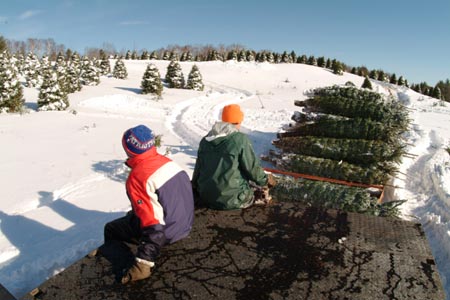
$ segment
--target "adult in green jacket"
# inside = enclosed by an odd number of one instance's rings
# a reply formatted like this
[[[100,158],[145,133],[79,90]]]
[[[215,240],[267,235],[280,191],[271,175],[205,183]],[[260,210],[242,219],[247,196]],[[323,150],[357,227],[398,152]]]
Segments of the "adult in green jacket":
[[[226,210],[245,208],[251,206],[254,202],[254,190],[250,185],[250,181],[259,186],[264,186],[274,184],[273,179],[268,176],[261,167],[259,160],[255,154],[251,143],[247,136],[239,131],[241,123],[243,119],[243,113],[238,105],[232,104],[224,107],[222,114],[222,122],[216,122],[209,133],[202,139],[199,146],[197,158],[192,179],[192,183],[198,204],[206,206],[213,209]]]

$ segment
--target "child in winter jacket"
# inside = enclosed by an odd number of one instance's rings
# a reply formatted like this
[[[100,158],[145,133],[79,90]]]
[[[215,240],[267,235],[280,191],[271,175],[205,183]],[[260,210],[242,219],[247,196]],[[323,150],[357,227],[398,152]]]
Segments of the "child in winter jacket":
[[[157,153],[155,145],[155,139],[152,131],[144,125],[139,125],[126,131],[123,136],[122,143],[124,149],[128,156],[126,164],[132,169],[126,181],[126,191],[132,207],[131,211],[125,216],[106,224],[104,230],[105,242],[116,240],[129,242],[138,241],[139,243],[134,264],[130,269],[126,271],[122,279],[122,283],[143,279],[151,276],[151,269],[154,265],[162,247],[167,244],[175,242],[185,237],[189,234],[193,224],[194,212],[193,192],[188,174],[179,166],[170,159]]]
[[[245,208],[250,206],[255,203],[254,190],[249,183],[251,182],[258,186],[273,186],[275,182],[271,175],[266,174],[260,165],[259,159],[256,157],[251,143],[247,136],[239,131],[244,116],[238,104],[232,104],[224,107],[222,113],[222,122],[216,122],[209,133],[200,142],[196,163],[192,179],[192,184],[196,197],[200,204],[214,209],[225,210]]]

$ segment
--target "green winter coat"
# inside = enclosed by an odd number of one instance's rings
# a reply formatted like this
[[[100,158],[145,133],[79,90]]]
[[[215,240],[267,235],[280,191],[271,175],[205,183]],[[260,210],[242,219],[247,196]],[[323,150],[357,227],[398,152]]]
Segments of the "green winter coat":
[[[253,191],[249,185],[249,181],[253,182],[257,185],[262,186],[267,184],[267,176],[261,167],[259,160],[255,155],[251,142],[246,135],[238,131],[234,125],[224,122],[217,122],[213,127],[206,137],[201,140],[198,151],[198,155],[193,175],[192,182],[194,190],[198,195],[198,200],[201,204],[213,209],[226,210],[244,208],[252,204],[253,200]]]

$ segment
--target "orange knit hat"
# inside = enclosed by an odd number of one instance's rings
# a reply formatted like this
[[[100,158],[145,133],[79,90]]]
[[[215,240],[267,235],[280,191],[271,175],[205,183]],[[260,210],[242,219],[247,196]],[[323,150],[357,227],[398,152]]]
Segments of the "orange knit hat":
[[[236,104],[231,104],[229,105],[228,105],[223,108],[222,117],[222,121],[230,123],[236,123],[240,124],[243,121],[244,115],[240,108],[240,106]]]

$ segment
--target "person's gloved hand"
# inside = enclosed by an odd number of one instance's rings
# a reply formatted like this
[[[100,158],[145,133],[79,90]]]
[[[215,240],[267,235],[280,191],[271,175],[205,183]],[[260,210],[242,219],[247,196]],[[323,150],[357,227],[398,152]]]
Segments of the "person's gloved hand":
[[[268,179],[267,186],[270,188],[274,187],[277,183],[273,175],[271,174],[273,173],[268,173],[267,176]]]
[[[154,263],[138,258],[136,258],[136,260],[131,268],[126,271],[121,280],[121,284],[126,284],[132,281],[135,281],[144,279],[150,277],[151,273],[151,269],[154,265]]]

